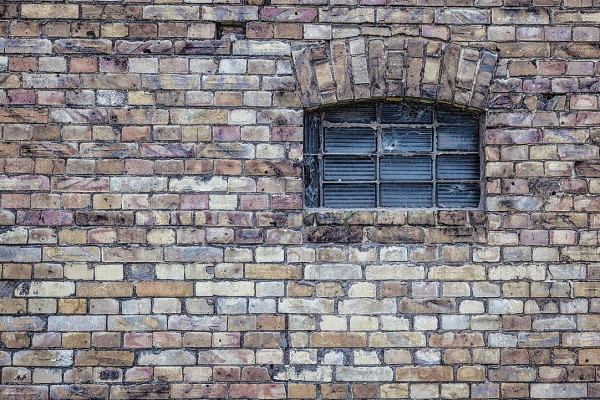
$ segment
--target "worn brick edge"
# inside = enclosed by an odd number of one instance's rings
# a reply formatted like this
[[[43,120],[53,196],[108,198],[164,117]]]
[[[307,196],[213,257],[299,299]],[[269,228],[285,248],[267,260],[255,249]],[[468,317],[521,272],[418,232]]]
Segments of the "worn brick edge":
[[[322,42],[318,44],[295,48],[292,52],[294,71],[299,84],[302,106],[306,108],[348,101],[393,97],[408,97],[425,99],[481,109],[486,109],[489,87],[496,70],[499,55],[489,50],[452,43],[446,43],[418,38],[394,37],[360,37]]]

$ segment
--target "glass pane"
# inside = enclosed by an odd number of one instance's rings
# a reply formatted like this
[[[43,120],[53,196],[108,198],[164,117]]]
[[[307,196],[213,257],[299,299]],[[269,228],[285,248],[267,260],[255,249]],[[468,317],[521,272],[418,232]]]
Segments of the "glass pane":
[[[319,150],[319,113],[314,112],[305,114],[304,129],[304,153],[309,153],[316,154]]]
[[[411,157],[405,157],[396,156],[392,157],[383,157],[380,161],[380,179],[385,181],[396,180],[396,181],[403,180],[409,181],[428,180],[432,179],[432,161],[430,157],[417,156]]]
[[[325,152],[346,153],[371,153],[376,151],[376,130],[365,128],[327,128],[325,131]]]
[[[479,206],[480,196],[480,188],[478,183],[439,183],[437,189],[438,207],[452,208],[475,207]]]
[[[437,157],[437,175],[438,179],[452,179],[456,180],[463,179],[479,179],[480,173],[479,155],[441,155]]]
[[[478,119],[477,115],[461,110],[437,109],[437,122],[441,124],[446,123],[466,125],[471,125],[478,126]]]
[[[374,104],[354,104],[352,105],[347,105],[325,109],[324,114],[324,120],[329,122],[338,123],[369,123],[375,121],[376,117]]]
[[[380,186],[380,202],[382,207],[432,207],[432,185],[423,183],[405,184],[407,183],[387,183]]]
[[[391,123],[391,124],[410,123],[432,123],[432,109],[431,105],[418,103],[390,102],[388,103],[383,103],[381,108],[382,108],[381,122],[386,124]]]
[[[389,152],[428,152],[432,150],[432,128],[427,128],[394,127],[392,128],[385,128],[382,132],[382,146],[384,151]]]
[[[375,160],[371,158],[363,157],[324,157],[324,179],[330,181],[336,180],[341,181],[364,180],[373,180],[376,178],[375,169]]]
[[[462,126],[440,125],[438,128],[438,137],[437,142],[438,150],[449,150],[472,151],[479,151],[479,131],[477,126]]]
[[[349,208],[360,208],[375,207],[375,184],[327,184],[323,186],[324,196],[324,207]]]
[[[320,203],[319,192],[319,167],[318,158],[315,156],[306,156],[304,160],[304,185],[305,189],[304,194],[304,203],[305,207],[319,207]]]

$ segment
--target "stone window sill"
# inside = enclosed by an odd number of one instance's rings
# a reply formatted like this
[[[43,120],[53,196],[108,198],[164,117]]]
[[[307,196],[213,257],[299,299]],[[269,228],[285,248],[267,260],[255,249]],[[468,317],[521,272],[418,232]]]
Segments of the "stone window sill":
[[[443,244],[466,243],[485,243],[485,212],[481,210],[377,210],[373,211],[305,210],[303,213],[306,239],[307,243],[374,243],[397,244]]]

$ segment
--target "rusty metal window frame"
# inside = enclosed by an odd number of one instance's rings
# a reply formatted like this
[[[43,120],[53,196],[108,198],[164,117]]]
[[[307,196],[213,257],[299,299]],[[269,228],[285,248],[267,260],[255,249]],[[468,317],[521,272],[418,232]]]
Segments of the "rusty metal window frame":
[[[481,115],[470,110],[456,108],[440,104],[403,100],[393,101],[359,102],[320,108],[305,113],[304,128],[304,166],[303,171],[305,208],[347,209],[358,208],[386,208],[467,209],[481,208],[483,189],[481,123]],[[338,151],[326,151],[326,129],[337,129],[343,131],[373,130],[376,148],[366,152]],[[327,181],[328,170],[324,167],[327,160],[356,161],[372,160],[375,171],[371,179],[350,178]],[[428,151],[395,151],[382,147],[385,136],[395,129],[408,135],[427,131],[431,132],[431,145]],[[417,160],[430,159],[431,176],[427,179],[412,178],[382,179],[382,162],[390,164],[393,158],[406,163],[407,167],[413,167]],[[328,204],[324,190],[331,188],[359,188],[356,184],[374,191],[372,201],[356,204],[351,201],[341,204]],[[396,194],[402,195],[402,189],[410,189],[419,186],[426,191],[430,189],[430,203],[416,201],[396,202],[383,201],[382,187],[387,188],[390,195],[396,187]],[[439,133],[454,127],[458,139],[472,140],[467,149],[452,148],[440,149],[439,140],[442,135],[447,146],[452,133]],[[451,172],[445,170],[440,178],[442,162],[448,162],[449,157],[454,157],[458,174],[449,178]],[[360,121],[360,112],[372,108],[375,112],[370,121]],[[382,115],[384,109],[394,109],[405,109],[396,115]],[[420,112],[431,113],[431,119],[425,122]],[[457,193],[458,201],[450,201],[453,192]],[[369,173],[357,167],[356,175]],[[460,176],[461,160],[465,166]],[[444,196],[440,195],[442,189],[447,192]],[[467,196],[460,201],[460,195]],[[438,114],[445,119],[441,122]]]

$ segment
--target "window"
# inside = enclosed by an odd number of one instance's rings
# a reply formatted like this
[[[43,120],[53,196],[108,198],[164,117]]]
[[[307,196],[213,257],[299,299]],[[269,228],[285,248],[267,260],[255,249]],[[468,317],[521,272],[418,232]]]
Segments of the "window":
[[[305,113],[304,140],[304,157],[305,207],[348,208],[399,207],[410,208],[477,208],[480,203],[481,181],[479,115],[463,110],[458,110],[432,104],[404,101],[387,101],[383,102],[357,103],[321,109]]]

